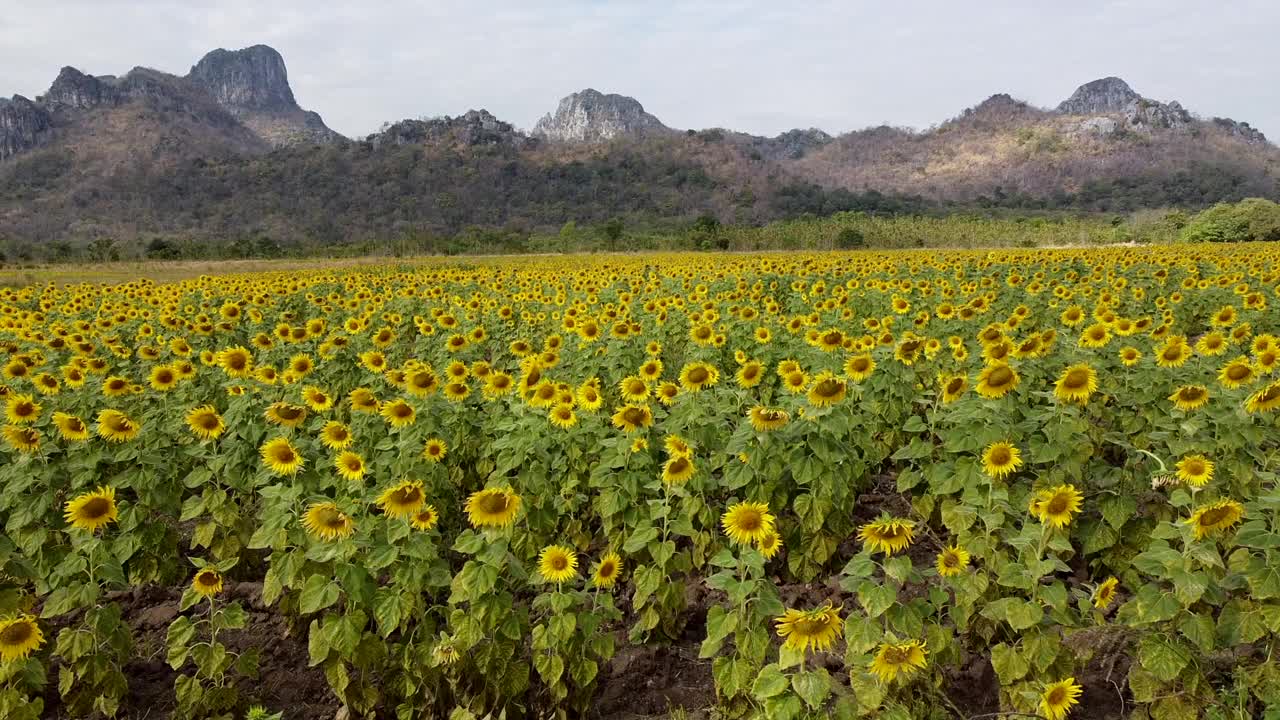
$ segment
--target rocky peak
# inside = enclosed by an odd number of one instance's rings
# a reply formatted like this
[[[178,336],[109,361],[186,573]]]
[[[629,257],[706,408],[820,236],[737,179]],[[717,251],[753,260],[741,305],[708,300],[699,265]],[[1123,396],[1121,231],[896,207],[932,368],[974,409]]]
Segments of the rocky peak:
[[[1260,131],[1252,127],[1249,123],[1222,117],[1215,117],[1212,121],[1214,125],[1224,130],[1233,136],[1238,137],[1250,143],[1257,144],[1266,144],[1268,141],[1265,135]]]
[[[1082,85],[1066,100],[1057,107],[1057,111],[1064,114],[1079,115],[1091,115],[1122,112],[1133,101],[1143,99],[1126,82],[1117,77],[1106,77]]]
[[[606,141],[621,137],[636,137],[671,132],[657,117],[646,112],[641,104],[633,98],[615,94],[606,94],[589,88],[563,98],[554,113],[545,116],[534,126],[533,135],[553,141],[572,143],[592,143]]]
[[[62,68],[59,74],[41,100],[47,104],[78,109],[87,109],[103,105],[112,105],[118,101],[118,93],[111,82],[114,78],[107,80],[84,74],[74,67],[67,66]]]
[[[208,52],[191,70],[187,78],[208,90],[219,103],[231,110],[272,111],[296,110],[298,107],[288,81],[287,72],[282,56],[274,49],[264,45],[256,45],[242,50],[231,51],[220,49]]]
[[[469,110],[459,117],[445,116],[427,119],[407,119],[384,127],[379,133],[370,136],[366,139],[376,148],[386,144],[402,145],[411,144],[465,146],[508,146],[518,148],[525,148],[536,144],[536,140],[518,131],[509,123],[500,120],[486,110]]]
[[[50,138],[52,127],[50,115],[43,107],[20,95],[14,95],[11,100],[0,97],[0,160],[5,160],[14,155],[42,144]]]

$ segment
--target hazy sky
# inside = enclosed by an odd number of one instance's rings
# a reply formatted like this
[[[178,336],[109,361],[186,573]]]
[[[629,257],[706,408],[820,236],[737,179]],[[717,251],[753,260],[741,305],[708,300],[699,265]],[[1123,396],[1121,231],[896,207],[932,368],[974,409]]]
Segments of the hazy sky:
[[[769,135],[794,127],[816,126],[834,133],[885,123],[923,128],[941,121],[999,91],[1045,106],[1056,105],[1083,82],[1107,75],[1119,75],[1148,98],[1180,101],[1193,112],[1244,119],[1280,140],[1280,99],[1274,70],[1280,66],[1280,3],[1275,0],[1155,0],[1050,2],[1042,0],[915,1],[651,0],[638,2],[502,0],[370,0],[359,4],[309,0],[256,0],[164,2],[157,0],[0,0],[0,96],[42,94],[64,64],[95,74],[121,74],[137,64],[183,75],[207,50],[267,43],[283,54],[299,104],[320,113],[331,127],[352,137],[375,131],[383,121],[484,109],[527,129],[565,94],[587,87],[634,96],[665,123],[676,128],[725,127]]]

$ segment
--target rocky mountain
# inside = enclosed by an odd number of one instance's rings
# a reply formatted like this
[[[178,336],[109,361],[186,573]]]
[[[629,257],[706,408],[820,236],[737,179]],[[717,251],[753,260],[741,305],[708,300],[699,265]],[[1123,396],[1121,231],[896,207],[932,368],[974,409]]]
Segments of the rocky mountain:
[[[1125,81],[1117,77],[1107,77],[1086,83],[1077,88],[1071,96],[1058,105],[1057,111],[1064,114],[1087,115],[1121,112],[1132,102],[1142,98]]]
[[[458,117],[443,116],[429,119],[407,119],[386,126],[379,132],[368,136],[365,141],[375,149],[388,145],[421,145],[457,147],[498,146],[527,149],[537,146],[538,140],[519,131],[511,124],[498,119],[485,109],[469,111]]]
[[[588,144],[612,140],[616,138],[639,138],[668,134],[672,132],[656,117],[646,112],[641,104],[633,98],[615,94],[606,94],[589,88],[562,98],[554,113],[549,113],[537,122],[532,135],[554,142]]]

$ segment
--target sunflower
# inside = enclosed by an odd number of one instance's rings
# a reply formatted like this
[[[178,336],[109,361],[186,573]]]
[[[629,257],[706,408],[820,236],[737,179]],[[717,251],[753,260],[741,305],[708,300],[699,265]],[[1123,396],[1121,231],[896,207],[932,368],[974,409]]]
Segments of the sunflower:
[[[1204,406],[1209,400],[1210,394],[1207,388],[1197,385],[1185,385],[1178,388],[1168,399],[1173,402],[1178,409],[1185,411],[1194,410]]]
[[[1076,364],[1065,369],[1057,381],[1054,390],[1055,397],[1061,402],[1085,404],[1098,387],[1097,374],[1093,368],[1087,364]]]
[[[881,519],[865,524],[859,529],[859,537],[870,550],[882,552],[887,556],[904,549],[910,545],[913,539],[913,522],[905,519],[882,517]]]
[[[121,397],[132,393],[132,385],[128,379],[117,376],[112,376],[105,379],[102,386],[102,393],[107,397]]]
[[[465,382],[451,382],[444,385],[443,395],[448,402],[459,403],[465,400],[471,394],[471,387]]]
[[[400,428],[413,424],[416,418],[416,413],[413,407],[401,398],[395,400],[383,403],[380,413],[385,420],[393,427]]]
[[[876,364],[870,355],[864,354],[852,356],[846,361],[843,368],[846,374],[852,381],[860,383],[870,377],[876,368]]]
[[[610,552],[605,554],[595,566],[592,573],[591,583],[595,587],[605,589],[613,588],[621,575],[623,567],[622,558],[616,553]]]
[[[33,428],[13,425],[6,425],[3,429],[4,437],[7,444],[20,452],[31,453],[39,449],[41,434]]]
[[[539,556],[539,571],[543,578],[548,582],[560,584],[576,578],[578,561],[576,553],[570,548],[558,545],[550,545],[543,549]]]
[[[968,388],[968,380],[964,375],[940,376],[939,380],[942,390],[941,401],[945,404],[949,404],[958,400],[964,395]]]
[[[426,531],[431,529],[438,523],[439,517],[437,509],[432,504],[424,504],[420,509],[411,515],[410,520],[412,527],[418,530]]]
[[[937,555],[936,567],[940,576],[949,577],[961,574],[968,566],[970,562],[970,553],[957,545],[952,544]]]
[[[722,515],[721,522],[724,531],[731,541],[738,544],[749,544],[758,543],[774,530],[775,518],[770,512],[766,503],[741,502],[732,506]]]
[[[765,373],[763,365],[760,362],[752,360],[747,362],[740,367],[736,374],[736,381],[739,386],[743,388],[753,388],[760,384],[763,379]]]
[[[614,426],[628,433],[652,426],[653,418],[651,410],[646,405],[623,405],[615,412],[611,419]]]
[[[1201,455],[1190,455],[1179,460],[1176,467],[1178,479],[1196,488],[1202,488],[1213,479],[1214,464]]]
[[[1138,349],[1131,346],[1127,346],[1120,349],[1119,353],[1119,357],[1123,365],[1127,367],[1135,366],[1142,359],[1142,354]]]
[[[250,351],[240,345],[219,352],[215,361],[228,376],[235,378],[248,378],[253,372],[253,359]]]
[[[820,408],[830,407],[844,400],[847,393],[847,384],[830,372],[823,372],[816,377],[812,386],[808,392],[807,399],[810,405]]]
[[[225,430],[225,422],[221,416],[211,404],[191,409],[186,416],[186,422],[191,432],[200,439],[214,439],[220,436]]]
[[[425,503],[425,494],[422,483],[418,481],[403,481],[397,485],[384,491],[378,498],[377,503],[386,515],[393,518],[401,518],[418,512]]]
[[[34,651],[38,650],[44,643],[44,636],[34,616],[24,614],[0,620],[0,661],[7,662],[25,659]]]
[[[6,417],[9,423],[17,425],[31,424],[39,418],[42,406],[35,402],[31,395],[13,394],[6,399]]]
[[[988,365],[980,372],[976,389],[979,395],[988,399],[997,399],[1005,396],[1019,385],[1020,378],[1015,369],[1003,363]]]
[[[682,370],[679,378],[681,386],[688,392],[698,392],[717,383],[719,378],[718,370],[712,364],[701,362],[695,362],[686,365]]]
[[[334,398],[322,389],[314,386],[306,386],[303,391],[302,396],[305,403],[312,411],[319,413],[331,409],[334,403]]]
[[[440,462],[447,455],[447,446],[445,442],[438,438],[430,438],[425,441],[423,453],[423,458],[433,462]]]
[[[1166,368],[1178,368],[1185,364],[1191,356],[1191,349],[1182,337],[1172,337],[1165,344],[1156,354],[1156,362],[1159,367]]]
[[[904,643],[882,643],[867,668],[876,675],[882,684],[888,684],[900,675],[905,678],[916,671],[925,667],[927,651],[925,645],[919,641],[914,640]]]
[[[88,426],[79,417],[61,412],[55,412],[53,416],[54,423],[63,439],[77,442],[87,440],[90,434]]]
[[[1040,707],[1043,715],[1049,720],[1065,720],[1073,706],[1078,704],[1078,698],[1083,692],[1082,687],[1075,683],[1074,678],[1069,677],[1064,680],[1047,685],[1041,696]]]
[[[349,427],[341,422],[330,420],[321,428],[320,435],[321,443],[332,450],[342,450],[351,446],[354,441],[354,437]]]
[[[194,576],[191,583],[191,588],[195,593],[204,597],[211,597],[221,592],[223,588],[223,578],[221,574],[217,569],[211,567],[207,567],[198,571]]]
[[[336,504],[330,501],[312,503],[305,512],[302,523],[307,533],[326,541],[331,541],[349,537],[354,533],[355,524],[352,518],[341,510]]]
[[[372,391],[367,388],[358,388],[349,393],[348,398],[352,411],[362,413],[369,414],[376,413],[379,407],[379,403]]]
[[[556,426],[563,429],[568,429],[573,427],[579,422],[571,404],[563,403],[555,406],[549,412],[548,417],[551,423]]]
[[[64,504],[64,520],[75,528],[89,531],[93,533],[118,519],[118,509],[115,499],[114,487],[100,486],[96,490],[81,494]]]
[[[688,481],[694,474],[696,470],[691,458],[686,455],[677,455],[668,459],[663,468],[662,477],[663,482],[669,485],[679,485]]]
[[[756,406],[750,409],[748,416],[752,425],[757,432],[767,432],[779,429],[789,422],[789,414],[782,409],[768,408],[761,406]]]
[[[1093,595],[1093,603],[1095,607],[1100,610],[1106,610],[1116,597],[1119,580],[1114,577],[1109,577],[1098,586]]]
[[[259,450],[264,465],[278,476],[295,475],[299,469],[303,467],[305,460],[292,445],[287,438],[278,437],[264,443]]]
[[[306,407],[280,402],[276,402],[269,406],[263,415],[269,423],[285,427],[294,428],[300,425],[306,418],[308,411]]]
[[[839,614],[840,608],[828,603],[810,610],[787,609],[782,616],[775,619],[776,632],[783,641],[783,646],[790,650],[806,653],[811,648],[822,653],[829,649],[841,634],[843,621]]]
[[[149,383],[154,390],[161,392],[166,392],[174,388],[177,384],[179,379],[175,370],[169,366],[161,365],[153,368],[150,374]]]
[[[768,534],[755,543],[755,550],[759,550],[761,555],[763,555],[765,560],[769,560],[780,551],[782,550],[782,537],[776,530],[772,530]]]
[[[357,482],[362,480],[367,471],[366,463],[363,457],[357,453],[349,450],[340,452],[334,459],[334,466],[340,476],[348,481]]]
[[[1229,529],[1242,520],[1244,516],[1244,507],[1238,502],[1232,499],[1224,499],[1202,506],[1196,509],[1186,523],[1192,526],[1193,534],[1197,540],[1210,536]]]
[[[663,443],[664,449],[670,457],[691,457],[693,454],[693,448],[688,441],[678,435],[671,434],[665,437]]]
[[[997,480],[1002,479],[1020,469],[1023,465],[1019,449],[1008,442],[995,442],[986,447],[982,456],[983,471],[990,477]]]
[[[521,507],[521,497],[509,486],[502,488],[490,488],[478,491],[469,496],[465,508],[472,526],[482,528],[502,528],[512,525]]]
[[[1042,522],[1056,528],[1061,528],[1069,525],[1074,515],[1081,510],[1082,496],[1071,483],[1040,491],[1034,494],[1029,507],[1030,512]]]
[[[638,376],[628,376],[621,381],[619,385],[620,393],[624,402],[629,403],[637,403],[646,400],[650,395],[650,388],[648,382],[644,379]]]
[[[1234,389],[1250,383],[1256,379],[1257,373],[1251,362],[1246,357],[1242,356],[1231,361],[1222,368],[1218,376],[1219,382],[1228,389]]]
[[[1254,393],[1246,400],[1245,408],[1248,413],[1253,414],[1273,411],[1280,408],[1280,382],[1275,382]]]
[[[130,441],[137,437],[141,428],[140,424],[130,418],[122,412],[114,409],[105,409],[100,412],[97,419],[97,435],[109,441],[119,443]]]
[[[1094,324],[1085,328],[1080,337],[1079,342],[1079,346],[1087,348],[1095,348],[1107,346],[1111,339],[1111,335],[1109,330],[1104,324]]]

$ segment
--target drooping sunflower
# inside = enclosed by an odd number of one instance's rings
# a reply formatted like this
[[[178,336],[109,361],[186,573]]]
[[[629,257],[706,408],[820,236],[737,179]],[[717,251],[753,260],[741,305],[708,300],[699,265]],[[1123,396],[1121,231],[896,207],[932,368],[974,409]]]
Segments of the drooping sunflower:
[[[291,404],[283,402],[276,402],[269,406],[263,415],[269,423],[285,427],[294,428],[301,424],[306,418],[308,411],[306,407]]]
[[[1073,706],[1078,705],[1078,698],[1083,692],[1082,687],[1075,683],[1074,678],[1069,677],[1064,680],[1047,685],[1041,696],[1040,707],[1043,715],[1049,720],[1065,720]]]
[[[354,520],[334,503],[330,501],[324,501],[311,504],[304,513],[303,526],[307,533],[326,541],[331,541],[351,537],[355,529]]]
[[[423,457],[432,462],[439,462],[443,460],[447,453],[447,445],[442,439],[432,437],[426,440],[424,444]]]
[[[859,537],[866,546],[873,552],[882,552],[887,556],[907,548],[913,540],[913,534],[914,522],[906,519],[885,517],[863,525],[859,531]]]
[[[39,649],[44,643],[44,637],[35,617],[27,614],[22,614],[13,617],[0,620],[0,660],[6,663],[27,658],[33,652]]]
[[[749,412],[749,419],[754,429],[758,432],[767,432],[779,429],[787,424],[790,418],[788,413],[782,409],[768,408],[761,406],[753,406]]]
[[[210,405],[195,408],[188,412],[185,419],[189,429],[197,437],[203,439],[215,439],[225,432],[225,422],[214,406]]]
[[[915,639],[904,643],[881,643],[875,655],[868,665],[868,669],[877,676],[882,685],[890,683],[900,676],[904,678],[925,667],[927,663],[927,652],[925,644]]]
[[[357,388],[349,393],[348,398],[352,411],[367,414],[372,414],[377,412],[379,408],[379,402],[373,392],[367,388]]]
[[[81,494],[65,503],[64,508],[64,520],[75,528],[93,533],[118,519],[118,509],[115,498],[115,488],[108,486],[101,486],[93,491]]]
[[[833,606],[829,601],[823,605],[810,610],[787,609],[782,616],[775,619],[776,632],[783,640],[783,645],[788,649],[805,653],[811,648],[822,653],[829,649],[840,635],[843,625],[839,607]]]
[[[364,458],[359,454],[349,450],[340,452],[334,459],[334,467],[341,477],[352,482],[358,482],[362,480],[368,470]]]
[[[32,423],[39,419],[42,406],[35,402],[31,395],[19,394],[10,394],[6,401],[6,417],[9,423],[16,425],[23,425]]]
[[[1218,377],[1220,384],[1229,389],[1241,387],[1254,381],[1257,376],[1256,370],[1248,358],[1241,356],[1227,363],[1220,371]]]
[[[1019,386],[1020,377],[1014,368],[1004,363],[996,364],[988,365],[980,372],[976,389],[979,395],[988,399],[997,399],[1003,397]]]
[[[377,503],[388,517],[401,518],[418,512],[426,502],[425,493],[422,483],[418,481],[406,480],[393,487],[386,490],[379,496]]]
[[[1248,413],[1253,414],[1269,412],[1280,409],[1280,381],[1269,385],[1254,393],[1246,400],[1245,408]]]
[[[1232,499],[1224,499],[1201,506],[1195,510],[1186,523],[1192,527],[1193,533],[1197,540],[1212,536],[1229,529],[1241,521],[1244,516],[1244,506]]]
[[[221,592],[223,588],[223,578],[221,574],[217,569],[211,567],[207,567],[200,570],[194,575],[191,583],[191,587],[194,592],[204,597],[211,597]]]
[[[810,405],[819,408],[824,408],[834,406],[845,399],[847,392],[847,385],[845,381],[828,372],[823,372],[817,376],[807,394],[807,399]]]
[[[1083,404],[1087,403],[1091,395],[1098,390],[1097,372],[1091,366],[1082,363],[1073,365],[1065,369],[1055,384],[1054,395],[1060,402]]]
[[[664,437],[663,446],[667,454],[671,457],[691,457],[693,454],[693,447],[683,438],[678,435],[672,434]]]
[[[66,440],[76,442],[87,440],[90,434],[88,426],[77,416],[61,412],[54,412],[53,419],[61,437]]]
[[[662,481],[669,485],[678,485],[687,482],[694,474],[696,470],[692,459],[686,455],[678,455],[670,458],[665,463],[662,474]]]
[[[1017,447],[1007,442],[995,442],[986,447],[982,456],[983,471],[990,477],[997,480],[1002,479],[1018,470],[1023,466],[1020,451]]]
[[[936,561],[936,569],[941,577],[951,577],[961,574],[968,566],[970,562],[970,552],[954,544],[943,549],[938,555]]]
[[[120,443],[131,441],[137,437],[141,429],[141,425],[122,412],[114,409],[104,409],[99,414],[97,420],[97,435],[111,442]]]
[[[1092,600],[1095,608],[1102,610],[1106,610],[1116,597],[1119,582],[1117,578],[1113,577],[1109,577],[1100,584],[1094,592]]]
[[[1179,460],[1176,466],[1176,474],[1178,478],[1189,485],[1198,488],[1203,487],[1213,479],[1214,464],[1203,456],[1198,454],[1187,456]]]
[[[393,427],[400,428],[413,424],[416,418],[416,410],[403,399],[397,399],[383,403],[380,413],[385,420]]]
[[[12,425],[4,425],[3,432],[6,444],[23,453],[34,453],[40,447],[41,434],[35,428]]]
[[[743,545],[758,543],[770,533],[774,531],[775,520],[766,503],[742,502],[729,507],[721,519],[722,528],[732,542]]]
[[[1071,483],[1039,491],[1033,495],[1029,507],[1029,511],[1042,522],[1056,528],[1061,528],[1070,524],[1074,515],[1080,511],[1083,497]]]
[[[301,455],[292,445],[287,438],[278,437],[268,441],[261,446],[260,453],[265,466],[278,476],[286,476],[295,474],[306,462]]]
[[[958,400],[964,395],[968,388],[968,379],[963,375],[944,375],[939,377],[939,381],[942,389],[941,399],[943,404],[949,404]]]
[[[432,529],[438,523],[439,517],[437,509],[432,504],[425,504],[416,512],[410,518],[410,522],[413,528],[418,530],[425,531]]]
[[[1189,412],[1204,406],[1210,400],[1210,391],[1203,386],[1195,385],[1185,385],[1178,388],[1169,398],[1178,409]]]
[[[572,580],[577,576],[577,568],[578,562],[576,553],[570,548],[559,545],[550,545],[543,549],[539,556],[539,573],[548,582],[559,584]]]
[[[646,405],[622,405],[614,414],[611,419],[613,425],[628,433],[634,432],[652,425],[653,419],[652,411]]]
[[[512,525],[520,509],[522,501],[511,486],[499,488],[490,488],[478,491],[469,496],[465,506],[470,523],[477,528],[502,528]]]
[[[717,384],[719,377],[719,372],[713,365],[703,362],[693,362],[684,366],[679,377],[681,386],[688,392],[697,392]]]
[[[622,573],[623,565],[621,557],[616,552],[609,552],[602,556],[593,569],[591,582],[594,587],[605,589],[610,589],[614,587]]]

